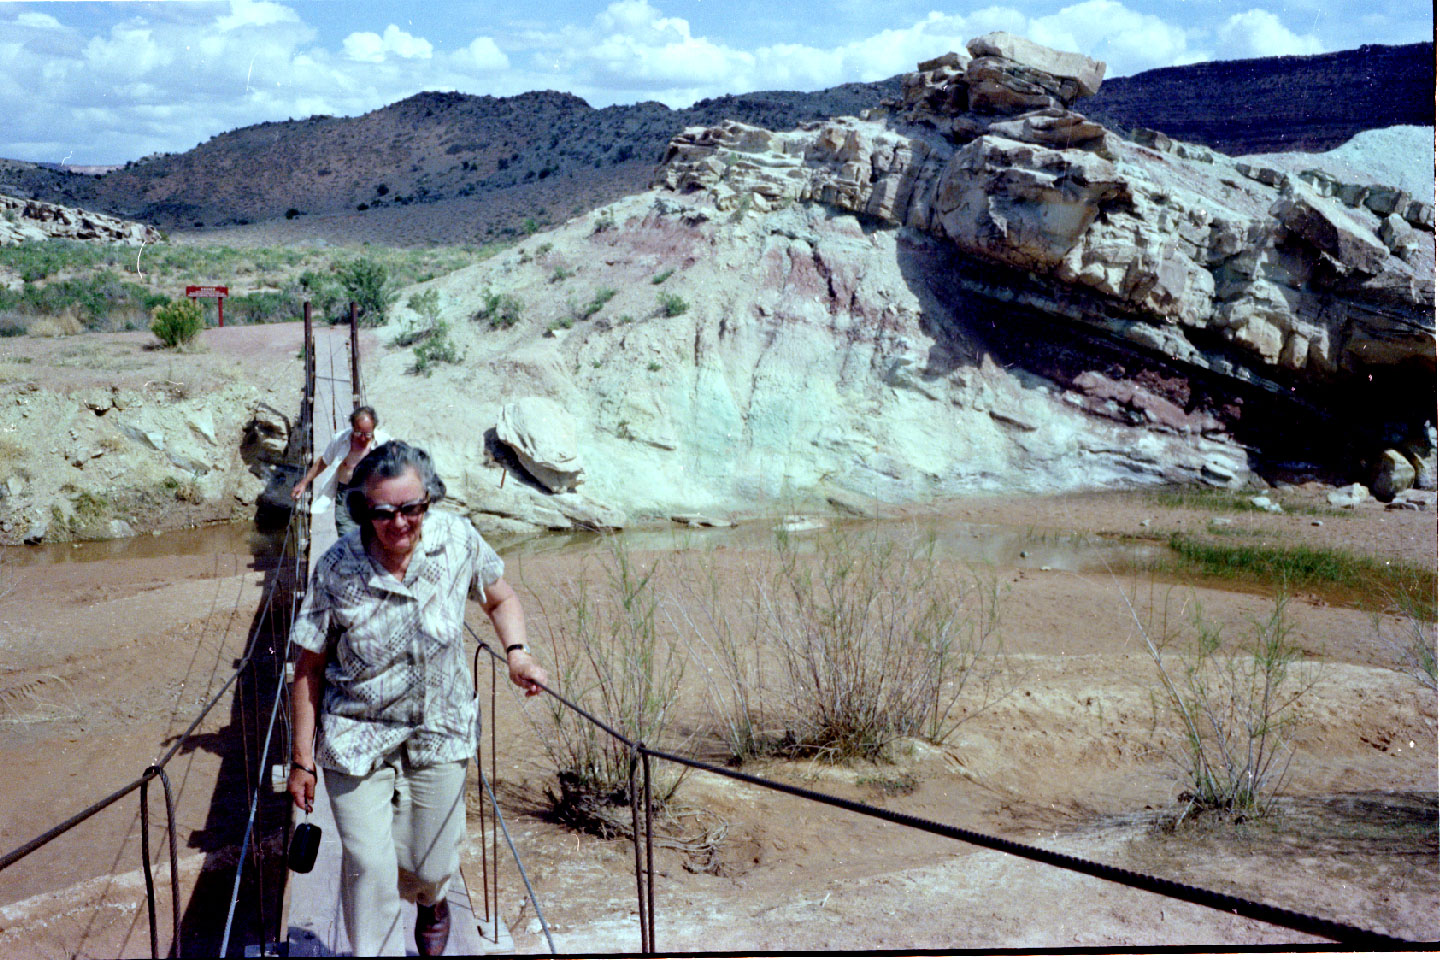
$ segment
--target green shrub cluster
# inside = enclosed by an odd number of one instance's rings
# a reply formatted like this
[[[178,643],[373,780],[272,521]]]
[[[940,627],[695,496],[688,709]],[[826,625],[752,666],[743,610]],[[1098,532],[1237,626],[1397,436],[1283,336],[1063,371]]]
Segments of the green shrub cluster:
[[[0,290],[0,310],[36,316],[68,314],[74,316],[86,330],[135,329],[151,309],[168,302],[169,298],[123,279],[113,272],[107,270],[76,278],[69,278],[42,284],[27,281],[19,291]]]
[[[588,320],[597,313],[617,294],[613,288],[603,288],[596,292],[589,302],[579,309],[579,319]]]
[[[676,294],[662,291],[657,297],[658,309],[663,316],[669,318],[683,314],[689,309],[689,305],[683,298]]]
[[[415,363],[414,372],[428,377],[438,364],[453,364],[462,362],[465,356],[451,338],[448,322],[440,320],[427,330],[414,347]]]
[[[204,322],[200,307],[192,300],[179,298],[155,309],[151,329],[164,346],[172,349],[190,342],[204,328]]]
[[[359,321],[362,326],[380,326],[386,322],[388,310],[399,294],[390,282],[389,271],[385,265],[373,259],[363,257],[341,264],[335,271],[340,285],[351,301],[359,306]]]
[[[513,295],[496,293],[488,290],[483,296],[482,305],[473,318],[477,322],[486,322],[491,328],[509,328],[520,320],[523,309],[522,303]]]

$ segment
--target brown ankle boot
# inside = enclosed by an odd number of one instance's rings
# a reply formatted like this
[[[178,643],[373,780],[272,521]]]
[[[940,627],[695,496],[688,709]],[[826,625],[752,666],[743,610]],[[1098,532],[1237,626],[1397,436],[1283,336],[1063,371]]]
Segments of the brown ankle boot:
[[[435,904],[428,906],[417,903],[417,919],[415,931],[417,949],[420,956],[441,956],[447,943],[450,929],[450,916],[447,899],[442,899]]]

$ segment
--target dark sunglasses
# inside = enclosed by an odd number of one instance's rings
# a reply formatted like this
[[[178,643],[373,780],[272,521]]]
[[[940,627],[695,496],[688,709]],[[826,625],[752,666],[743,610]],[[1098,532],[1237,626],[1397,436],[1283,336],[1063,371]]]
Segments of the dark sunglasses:
[[[431,504],[430,499],[427,497],[397,505],[391,504],[373,504],[367,503],[366,508],[368,518],[373,521],[389,522],[395,519],[397,515],[402,515],[409,519],[418,519],[426,513]]]

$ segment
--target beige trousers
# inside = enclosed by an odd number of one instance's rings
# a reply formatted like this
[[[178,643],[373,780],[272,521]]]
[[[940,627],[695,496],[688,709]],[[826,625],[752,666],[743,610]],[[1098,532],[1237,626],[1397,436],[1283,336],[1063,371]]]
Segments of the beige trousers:
[[[401,898],[428,905],[443,899],[459,866],[460,843],[465,833],[464,791],[468,761],[414,768],[403,760],[403,747],[367,777],[354,777],[327,768],[325,781],[342,846],[341,902],[348,937],[355,956],[405,956],[409,932],[401,929]]]

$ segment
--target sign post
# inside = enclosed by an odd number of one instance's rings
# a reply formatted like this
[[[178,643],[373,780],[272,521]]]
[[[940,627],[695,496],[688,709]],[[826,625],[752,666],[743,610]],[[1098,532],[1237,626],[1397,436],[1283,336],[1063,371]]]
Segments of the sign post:
[[[223,328],[224,324],[223,303],[228,294],[228,286],[204,285],[187,285],[185,295],[192,300],[203,298],[215,299],[217,303],[218,321],[218,326]]]

